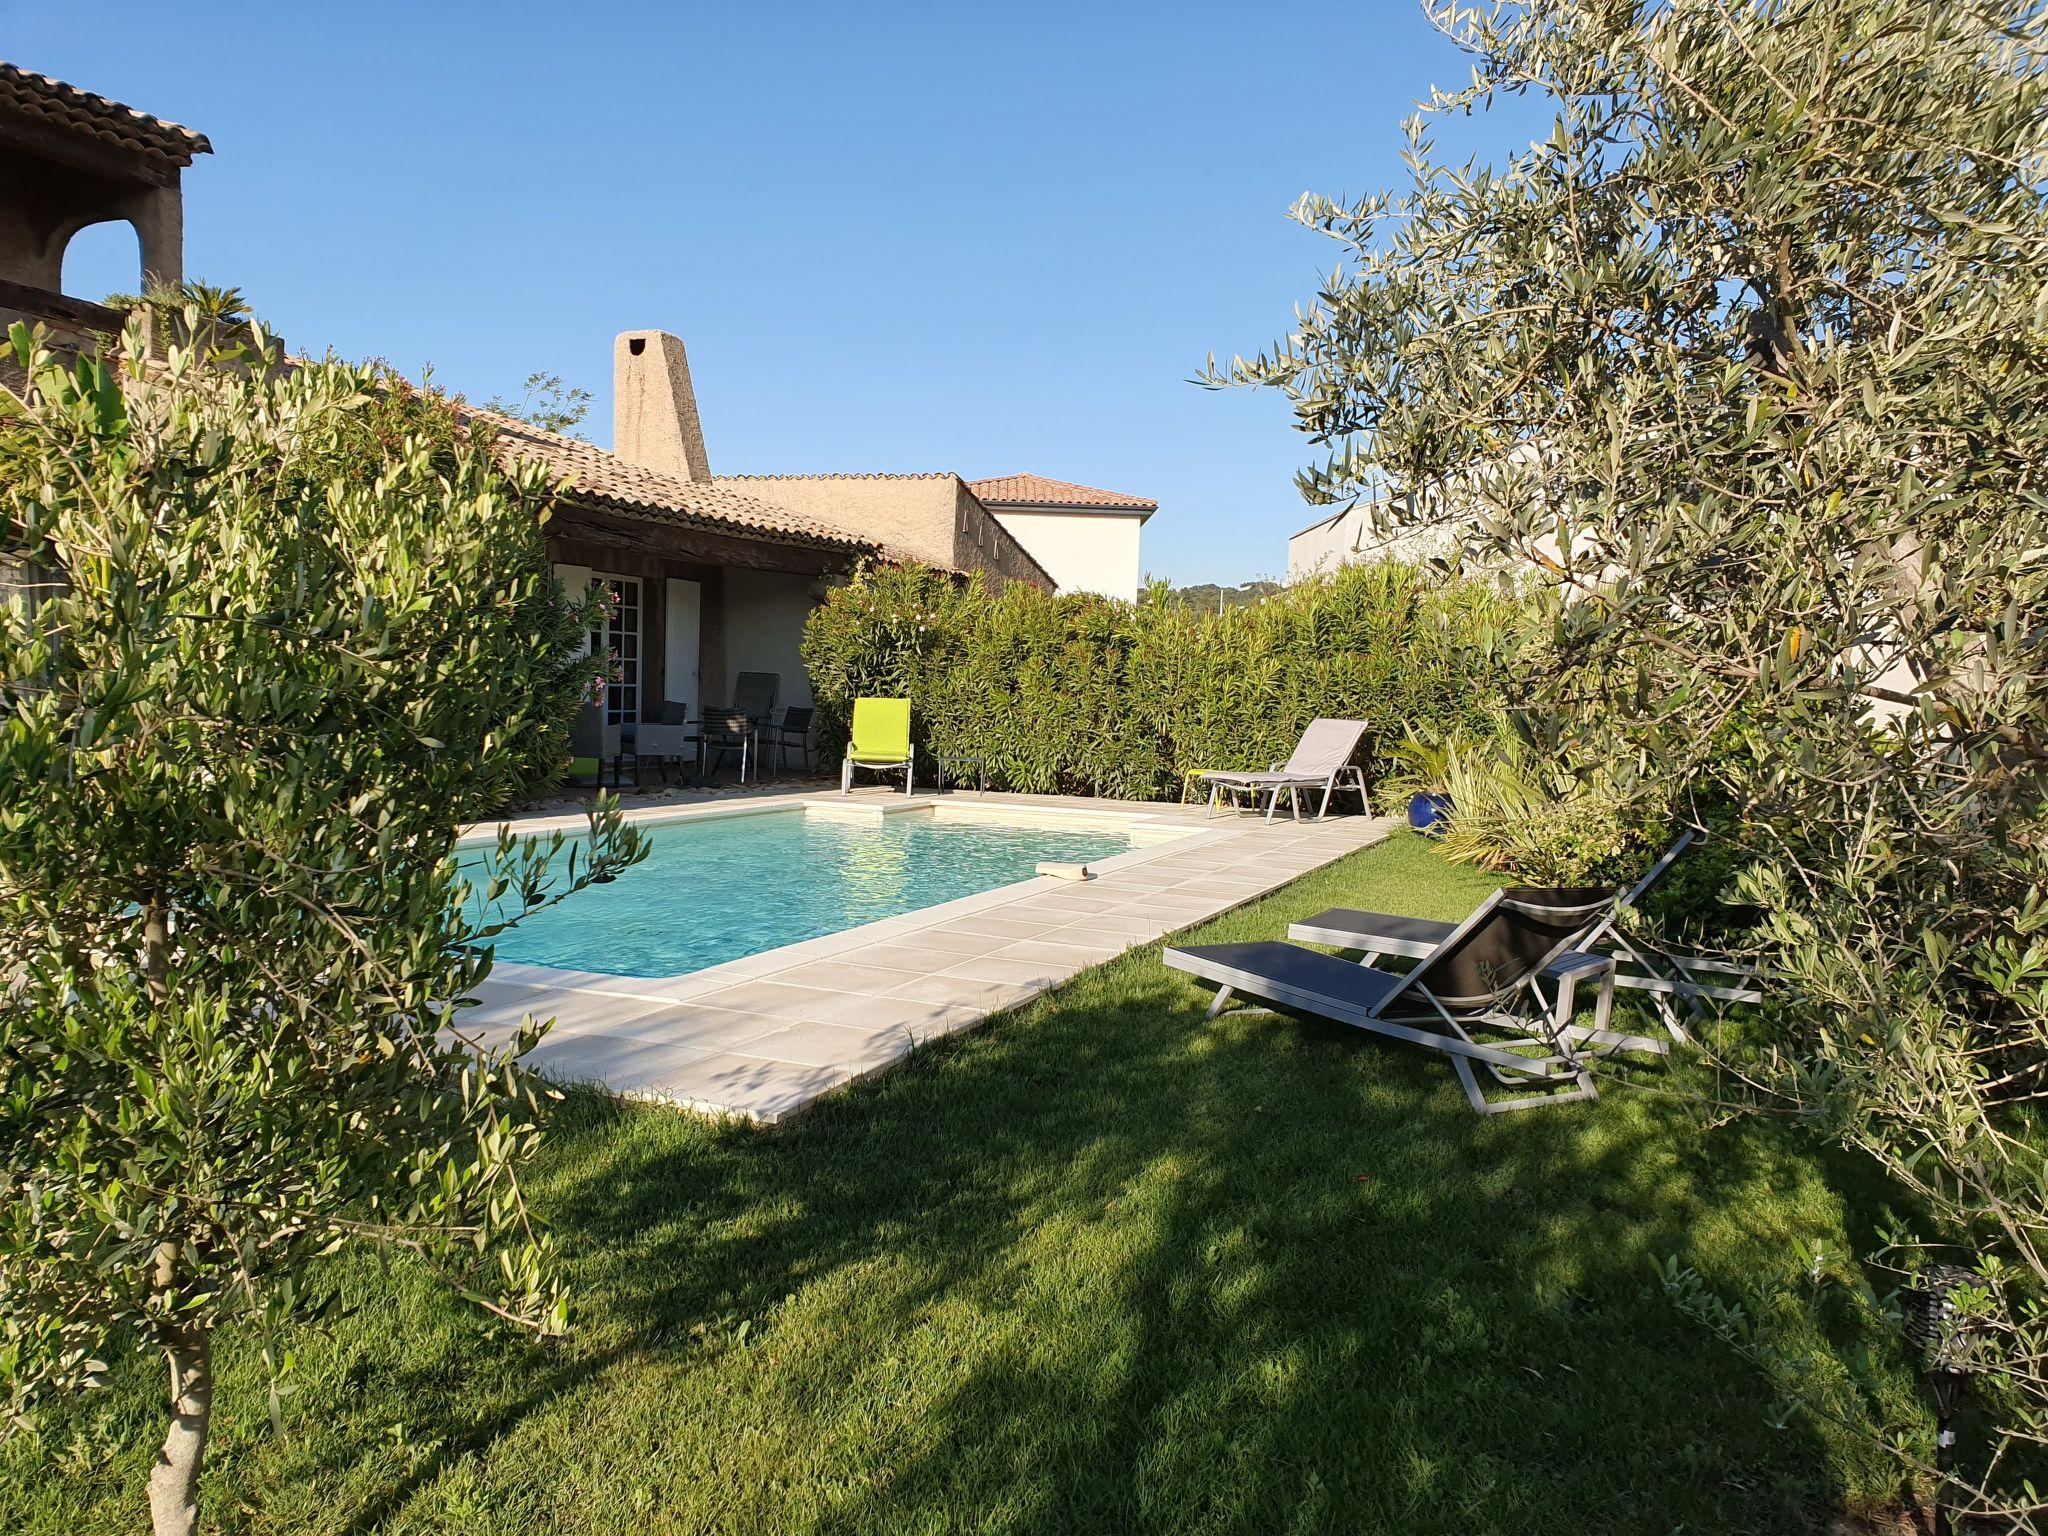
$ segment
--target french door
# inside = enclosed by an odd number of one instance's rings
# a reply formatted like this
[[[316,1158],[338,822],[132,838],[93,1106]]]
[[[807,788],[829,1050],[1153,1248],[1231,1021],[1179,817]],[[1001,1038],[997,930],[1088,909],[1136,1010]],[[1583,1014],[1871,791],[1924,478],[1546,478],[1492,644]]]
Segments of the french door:
[[[642,595],[640,578],[592,574],[591,584],[607,596],[606,610],[590,633],[591,649],[610,652],[614,674],[605,691],[606,722],[613,724],[637,723],[640,717],[642,649]]]

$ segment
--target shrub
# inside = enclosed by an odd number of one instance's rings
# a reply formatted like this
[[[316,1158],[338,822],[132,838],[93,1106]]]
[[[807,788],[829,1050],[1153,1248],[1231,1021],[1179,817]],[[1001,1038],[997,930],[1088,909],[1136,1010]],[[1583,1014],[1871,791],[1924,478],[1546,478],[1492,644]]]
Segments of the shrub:
[[[543,560],[546,482],[534,469],[501,474],[479,444],[457,440],[445,405],[394,391],[382,373],[326,361],[285,368],[255,330],[246,366],[223,367],[213,328],[195,307],[181,318],[192,339],[153,363],[133,323],[113,359],[63,363],[16,326],[9,341],[28,388],[0,394],[0,569],[13,577],[0,608],[0,1265],[0,1429],[45,1396],[89,1388],[114,1350],[159,1352],[170,1368],[169,1427],[149,1487],[156,1531],[191,1533],[213,1399],[212,1350],[221,1327],[254,1327],[274,1372],[288,1359],[286,1329],[337,1299],[309,1261],[344,1243],[421,1254],[501,1318],[559,1328],[564,1296],[517,1180],[538,1136],[538,1097],[517,1063],[535,1032],[480,1051],[445,1028],[491,968],[490,937],[524,911],[632,862],[638,841],[606,808],[551,889],[556,842],[502,840],[486,898],[504,918],[472,917],[452,850],[462,820],[529,783],[546,765],[585,663],[573,653],[578,616]]]
[[[1488,730],[1499,716],[1528,632],[1521,603],[1490,582],[1440,578],[1420,568],[1391,563],[1353,566],[1250,605],[1209,615],[1177,602],[1126,603],[1088,594],[1053,595],[1019,583],[994,593],[921,567],[867,567],[834,593],[810,617],[803,652],[819,714],[821,744],[828,758],[843,747],[855,696],[909,696],[920,753],[973,753],[983,757],[995,788],[1148,799],[1177,798],[1191,769],[1261,767],[1287,757],[1305,724],[1321,715],[1369,721],[1368,777],[1408,728]]]
[[[1443,781],[1452,809],[1439,847],[1452,860],[1475,863],[1531,884],[1553,886],[1632,883],[1650,859],[1652,844],[1668,839],[1671,818],[1669,796],[1604,765],[1574,765],[1537,755],[1515,736],[1505,733],[1447,748]]]

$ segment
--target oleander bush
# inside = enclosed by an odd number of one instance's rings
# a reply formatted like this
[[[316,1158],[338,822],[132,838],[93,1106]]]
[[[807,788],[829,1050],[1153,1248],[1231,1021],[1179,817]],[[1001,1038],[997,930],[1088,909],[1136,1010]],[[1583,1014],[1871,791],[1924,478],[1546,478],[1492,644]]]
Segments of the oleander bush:
[[[1305,724],[1320,715],[1369,721],[1365,764],[1371,781],[1409,728],[1490,733],[1496,727],[1533,633],[1520,600],[1490,580],[1444,577],[1419,567],[1388,563],[1356,566],[1285,590],[1253,605],[1204,614],[1152,593],[1132,604],[1088,594],[1053,595],[1019,583],[996,592],[917,566],[864,568],[813,612],[803,645],[827,761],[842,750],[855,696],[909,696],[919,753],[981,755],[994,788],[1140,799],[1176,799],[1194,769],[1264,767],[1287,757]]]

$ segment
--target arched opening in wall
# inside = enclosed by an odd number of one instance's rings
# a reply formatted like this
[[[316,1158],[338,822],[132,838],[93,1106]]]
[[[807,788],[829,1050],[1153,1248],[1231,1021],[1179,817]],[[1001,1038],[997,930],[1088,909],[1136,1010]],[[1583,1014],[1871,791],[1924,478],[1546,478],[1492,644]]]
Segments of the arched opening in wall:
[[[135,295],[143,290],[143,273],[139,234],[130,222],[119,219],[90,224],[77,231],[66,245],[62,260],[60,288],[66,296],[100,303],[113,294]]]

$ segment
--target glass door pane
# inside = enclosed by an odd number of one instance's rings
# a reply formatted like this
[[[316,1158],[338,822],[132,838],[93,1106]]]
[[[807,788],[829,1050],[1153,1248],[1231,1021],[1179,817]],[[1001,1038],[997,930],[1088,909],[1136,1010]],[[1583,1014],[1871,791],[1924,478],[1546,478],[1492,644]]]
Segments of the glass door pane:
[[[634,723],[639,719],[640,684],[642,658],[641,583],[638,578],[596,575],[591,582],[608,596],[608,616],[591,630],[591,648],[607,650],[612,657],[611,676],[606,688],[605,705],[607,722],[615,724]]]

